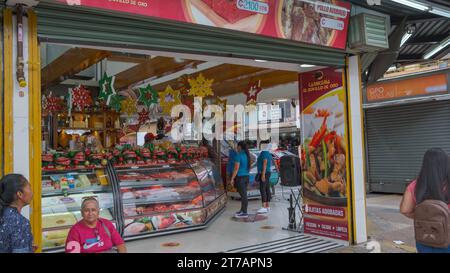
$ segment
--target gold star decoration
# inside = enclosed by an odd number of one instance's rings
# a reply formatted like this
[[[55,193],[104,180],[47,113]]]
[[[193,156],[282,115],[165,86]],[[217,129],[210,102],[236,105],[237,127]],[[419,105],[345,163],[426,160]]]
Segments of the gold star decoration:
[[[227,100],[228,99],[221,99],[220,97],[216,97],[216,104],[221,107],[224,112],[226,110]]]
[[[130,116],[135,113],[137,112],[137,101],[134,99],[130,97],[129,97],[124,100],[121,101],[121,112],[123,113],[127,113],[129,117]]]
[[[200,75],[195,79],[188,79],[188,81],[191,87],[188,94],[191,96],[202,97],[211,96],[213,95],[212,84],[214,81],[214,79],[206,79],[200,72]]]
[[[164,91],[159,93],[160,103],[161,106],[164,113],[169,114],[171,113],[172,108],[176,105],[181,104],[180,93],[178,90],[173,90],[173,89],[169,84]]]

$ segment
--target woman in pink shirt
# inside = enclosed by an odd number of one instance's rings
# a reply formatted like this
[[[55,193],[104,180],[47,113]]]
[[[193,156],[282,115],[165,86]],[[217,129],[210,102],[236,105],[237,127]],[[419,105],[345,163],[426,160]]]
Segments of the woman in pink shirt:
[[[409,218],[414,219],[414,213],[416,205],[427,199],[443,201],[448,204],[450,209],[450,160],[448,154],[443,150],[438,148],[434,148],[427,151],[424,156],[421,170],[417,179],[411,182],[408,186],[403,196],[400,206],[400,212]],[[429,252],[439,252],[450,253],[450,247],[447,249],[439,249],[427,246],[416,242],[417,251],[422,253]]]
[[[66,242],[66,253],[94,253],[109,252],[113,250],[113,246],[117,248],[117,252],[122,253],[126,253],[126,247],[123,240],[112,223],[108,220],[99,217],[100,210],[98,201],[93,197],[85,198],[82,203],[81,211],[83,219],[76,224],[70,229]]]

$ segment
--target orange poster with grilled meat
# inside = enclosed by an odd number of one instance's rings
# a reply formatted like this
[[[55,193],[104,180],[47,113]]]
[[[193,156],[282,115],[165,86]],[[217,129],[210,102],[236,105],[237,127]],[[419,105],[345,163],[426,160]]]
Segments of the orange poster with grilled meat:
[[[347,105],[346,91],[344,82],[342,69],[328,68],[300,74],[299,78],[302,118],[302,136],[301,159],[303,192],[305,209],[304,232],[317,235],[348,241],[349,237],[349,222],[351,217],[348,206],[349,202],[348,154]]]

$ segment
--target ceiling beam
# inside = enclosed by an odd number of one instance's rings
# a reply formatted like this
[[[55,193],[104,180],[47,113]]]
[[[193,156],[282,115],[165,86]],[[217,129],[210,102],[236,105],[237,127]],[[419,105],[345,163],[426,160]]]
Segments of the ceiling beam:
[[[83,48],[71,48],[64,53],[42,69],[41,73],[42,77],[41,81],[41,85],[44,89],[57,84],[63,81],[69,77],[75,75],[93,65],[99,62],[110,55],[110,52],[95,49]]]
[[[286,84],[294,82],[298,82],[298,72],[283,71],[277,70],[267,70],[255,76],[246,77],[236,81],[230,81],[219,85],[214,89],[215,95],[220,96],[226,96],[238,93],[242,93],[246,91],[250,82],[261,80],[261,88],[264,89],[270,88],[279,85]]]
[[[108,61],[120,62],[133,63],[140,63],[138,64],[145,62],[149,60],[151,56],[143,56],[145,55],[139,56],[130,56],[123,54],[112,54],[112,55],[108,57]]]
[[[206,78],[210,79],[214,79],[213,85],[212,87],[213,89],[221,83],[228,80],[238,78],[250,74],[257,73],[268,69],[263,68],[247,66],[228,64],[223,64],[211,68],[188,75],[189,78],[196,78],[200,73]],[[170,85],[175,88],[176,88],[178,84],[178,79],[174,79],[169,81],[158,84],[154,86],[155,90],[160,91],[164,90],[168,86],[166,85]]]
[[[131,68],[117,74],[115,81],[115,86],[116,90],[119,90],[128,87],[128,86],[153,77],[159,78],[185,69],[188,67],[195,67],[199,64],[204,62],[202,61],[184,60],[181,62],[176,62],[174,58],[164,57],[156,57],[147,61],[132,67]]]

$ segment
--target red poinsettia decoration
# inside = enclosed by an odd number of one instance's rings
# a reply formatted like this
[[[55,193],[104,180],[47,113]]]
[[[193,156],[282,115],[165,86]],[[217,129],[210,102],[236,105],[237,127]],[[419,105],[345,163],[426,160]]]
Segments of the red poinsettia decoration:
[[[188,77],[187,75],[183,75],[177,79],[177,83],[178,89],[179,90],[181,95],[187,95],[189,93],[190,85],[188,81]]]
[[[145,108],[140,112],[139,113],[139,119],[138,117],[139,123],[140,125],[145,124],[148,119],[149,121],[149,110],[148,112]]]
[[[93,101],[92,99],[91,92],[82,85],[79,85],[79,86],[72,89],[72,106],[78,108],[79,110],[83,110],[85,108],[93,105]]]
[[[44,111],[50,114],[53,114],[59,112],[63,110],[63,101],[61,98],[53,96],[50,94],[47,98],[46,96],[44,107]]]

